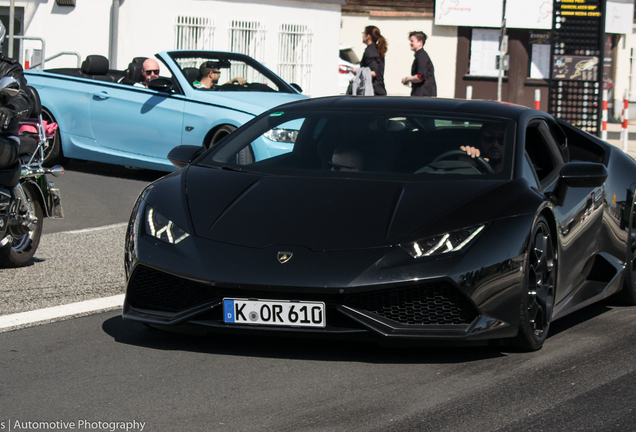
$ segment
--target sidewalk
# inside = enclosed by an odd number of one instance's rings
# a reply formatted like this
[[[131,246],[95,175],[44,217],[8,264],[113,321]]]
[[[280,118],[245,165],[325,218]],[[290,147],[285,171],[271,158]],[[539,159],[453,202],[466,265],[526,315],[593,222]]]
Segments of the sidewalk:
[[[622,149],[623,145],[621,139],[621,123],[608,123],[607,126],[608,138],[607,142],[621,149]],[[636,120],[629,120],[628,123],[628,144],[627,153],[635,159],[636,159]]]

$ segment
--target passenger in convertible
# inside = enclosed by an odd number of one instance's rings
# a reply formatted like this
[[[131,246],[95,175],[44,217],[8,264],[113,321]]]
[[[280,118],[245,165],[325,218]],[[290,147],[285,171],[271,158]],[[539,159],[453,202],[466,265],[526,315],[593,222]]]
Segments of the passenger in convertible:
[[[475,147],[467,145],[460,146],[460,150],[465,151],[470,158],[475,158],[483,155],[483,159],[489,163],[493,169],[495,173],[501,172],[503,168],[504,141],[506,129],[504,124],[493,122],[483,123],[479,133],[479,146]]]

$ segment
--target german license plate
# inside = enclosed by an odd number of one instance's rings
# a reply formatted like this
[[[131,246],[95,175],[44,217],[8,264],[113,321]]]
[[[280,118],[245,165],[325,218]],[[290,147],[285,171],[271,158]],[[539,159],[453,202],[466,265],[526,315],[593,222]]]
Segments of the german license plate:
[[[281,326],[320,327],[325,327],[325,305],[321,302],[298,302],[275,300],[261,300],[233,299],[227,298],[223,300],[224,323],[249,324],[274,325]]]

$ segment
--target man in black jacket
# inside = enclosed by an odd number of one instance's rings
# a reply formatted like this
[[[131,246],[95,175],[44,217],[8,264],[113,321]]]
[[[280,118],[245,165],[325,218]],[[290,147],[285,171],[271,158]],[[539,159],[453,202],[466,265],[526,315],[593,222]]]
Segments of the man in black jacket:
[[[13,165],[17,161],[17,157],[19,142],[18,133],[19,125],[18,120],[28,117],[31,110],[32,104],[25,90],[27,83],[21,66],[16,60],[0,55],[0,79],[6,77],[12,77],[19,83],[19,89],[14,96],[2,98],[0,106],[0,169]],[[4,40],[6,33],[5,27],[0,22],[0,46]]]
[[[411,71],[411,75],[403,78],[401,82],[405,85],[411,84],[411,96],[437,96],[436,84],[434,74],[434,68],[429,56],[423,49],[427,36],[422,31],[414,31],[409,34],[409,38],[411,50],[415,52],[415,57]]]

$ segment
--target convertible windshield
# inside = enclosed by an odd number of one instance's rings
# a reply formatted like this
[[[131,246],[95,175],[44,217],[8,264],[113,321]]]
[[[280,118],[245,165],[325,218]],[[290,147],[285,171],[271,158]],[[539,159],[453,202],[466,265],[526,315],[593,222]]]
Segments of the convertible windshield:
[[[281,80],[259,63],[249,57],[231,53],[203,52],[194,52],[188,53],[178,52],[171,55],[192,87],[202,91],[214,90],[223,91],[238,91],[291,92],[287,87],[281,84]]]
[[[381,177],[386,179],[405,180],[458,177],[463,178],[510,178],[514,140],[514,122],[510,120],[469,116],[455,116],[400,112],[346,112],[333,110],[316,112],[279,111],[263,116],[233,134],[221,145],[213,150],[202,160],[201,165],[238,169],[255,173],[283,175],[312,175],[342,177]]]

